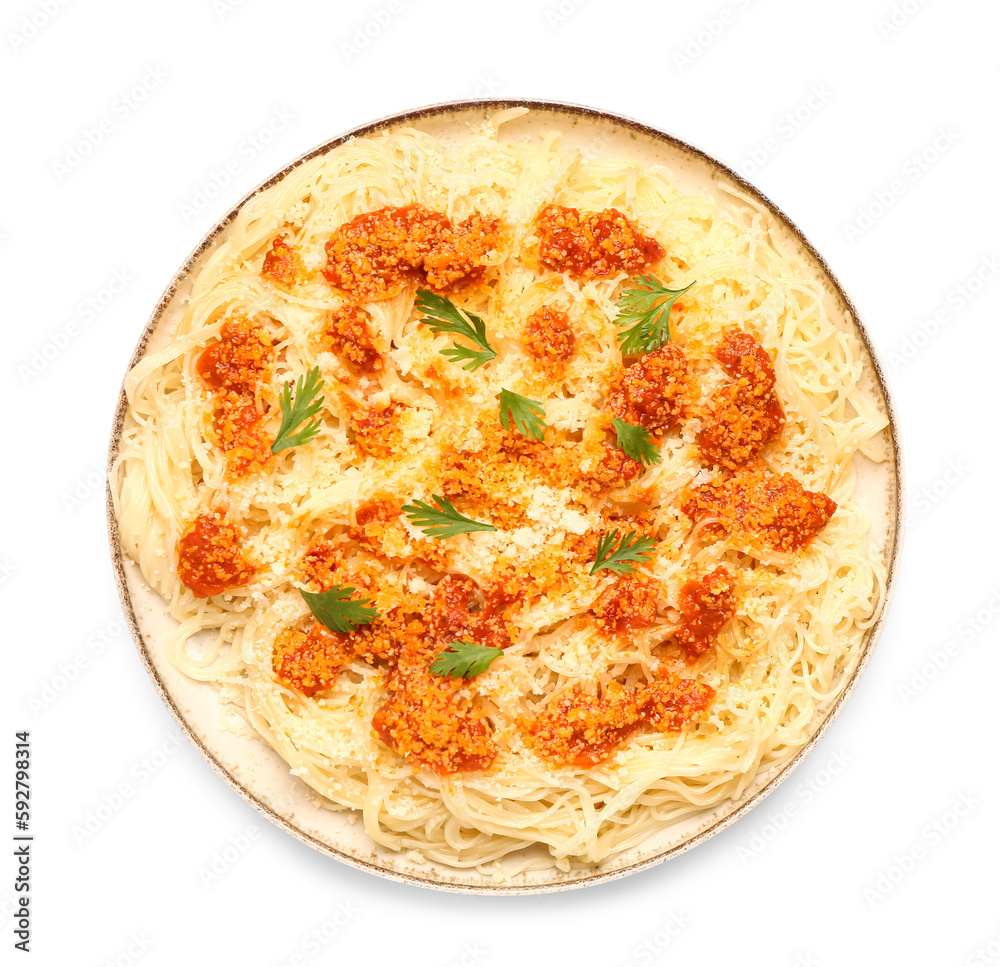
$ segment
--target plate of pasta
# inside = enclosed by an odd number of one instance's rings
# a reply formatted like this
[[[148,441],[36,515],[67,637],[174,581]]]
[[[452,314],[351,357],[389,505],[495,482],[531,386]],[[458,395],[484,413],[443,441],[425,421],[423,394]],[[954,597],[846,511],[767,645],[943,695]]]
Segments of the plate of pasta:
[[[529,100],[436,105],[368,124],[297,159],[238,204],[192,252],[157,305],[128,367],[111,439],[108,500],[112,554],[125,613],[153,683],[188,735],[231,786],[286,831],[332,857],[381,875],[439,889],[516,894],[602,883],[676,856],[729,825],[783,780],[820,738],[858,681],[884,621],[901,538],[901,462],[895,418],[881,366],[853,306],[820,256],[775,205],[723,165],[669,134],[589,108]]]

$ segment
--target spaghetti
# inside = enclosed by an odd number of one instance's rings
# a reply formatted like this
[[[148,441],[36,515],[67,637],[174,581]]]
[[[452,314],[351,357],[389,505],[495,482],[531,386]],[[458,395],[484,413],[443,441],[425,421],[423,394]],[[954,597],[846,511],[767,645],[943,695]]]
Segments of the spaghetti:
[[[885,570],[866,548],[867,520],[854,501],[856,452],[877,460],[886,419],[858,388],[862,370],[857,342],[827,318],[820,285],[768,235],[766,213],[734,191],[729,202],[682,194],[665,171],[614,159],[589,160],[563,146],[558,131],[532,141],[503,139],[501,114],[451,151],[415,128],[355,139],[301,164],[246,202],[194,278],[190,299],[167,347],[142,359],[127,376],[128,413],[111,479],[122,545],[179,623],[167,646],[169,661],[192,678],[209,682],[328,808],[357,810],[373,842],[458,867],[525,869],[542,861],[566,869],[603,863],[673,822],[743,793],[758,773],[794,755],[845,682],[884,592]],[[683,292],[671,311],[669,343],[623,358],[618,302],[642,271]],[[414,301],[424,287],[484,322],[493,357],[475,369],[445,351],[461,341],[432,328]],[[273,453],[281,392],[318,366],[325,387],[316,437]],[[302,593],[348,586],[379,615],[365,626],[338,633],[314,619]],[[413,523],[402,506],[439,497],[496,528],[437,539]],[[457,639],[501,650],[487,670],[467,679],[435,676],[429,662]],[[593,568],[600,538],[614,531],[647,538],[652,550],[625,573]],[[502,388],[541,404],[546,418],[542,440],[501,425],[496,401]],[[660,460],[638,461],[623,452],[613,419],[644,430]]]

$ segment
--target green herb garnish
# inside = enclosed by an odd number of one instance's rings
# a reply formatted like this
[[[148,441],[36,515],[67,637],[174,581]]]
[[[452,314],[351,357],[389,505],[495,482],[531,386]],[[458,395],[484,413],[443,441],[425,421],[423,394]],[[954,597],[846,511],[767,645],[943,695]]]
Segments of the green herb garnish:
[[[278,434],[271,446],[272,453],[307,443],[318,434],[321,422],[317,416],[325,398],[317,395],[324,385],[318,365],[310,369],[307,374],[299,377],[295,385],[294,400],[291,380],[285,382],[280,397],[282,420]],[[310,421],[299,432],[292,432],[306,420]]]
[[[458,309],[451,300],[425,289],[418,289],[415,307],[424,314],[424,322],[431,331],[456,334],[468,339],[479,347],[479,351],[470,349],[457,343],[440,352],[454,362],[467,361],[463,368],[468,371],[473,371],[496,357],[496,353],[487,341],[485,321],[474,313]]]
[[[619,347],[624,356],[651,352],[659,348],[670,339],[669,320],[671,308],[678,297],[689,290],[695,283],[678,290],[667,289],[651,273],[631,280],[636,285],[623,291],[618,301],[619,314],[614,321],[620,327],[631,326],[618,333]]]
[[[499,396],[500,412],[500,422],[504,428],[509,430],[511,421],[523,436],[540,441],[544,439],[544,424],[545,411],[540,401],[527,398],[506,389],[502,389]]]
[[[644,427],[632,424],[616,417],[611,421],[616,434],[617,447],[628,456],[644,465],[658,464],[662,462],[662,457],[654,441],[652,434]]]
[[[619,531],[616,529],[601,538],[598,543],[595,563],[590,571],[591,576],[604,568],[618,575],[625,575],[631,573],[639,562],[646,563],[651,555],[651,550],[655,543],[652,537],[638,537],[635,531],[628,532],[615,547]]]
[[[432,500],[439,506],[435,507],[423,501],[415,500],[413,504],[405,505],[401,508],[413,524],[422,529],[429,536],[438,539],[455,536],[464,533],[483,531],[497,531],[494,525],[474,520],[459,513],[447,498],[433,494]]]
[[[470,678],[484,673],[494,661],[504,653],[501,648],[480,645],[467,641],[455,641],[439,654],[431,666],[432,674],[442,677],[461,678]]]
[[[371,598],[353,599],[352,595],[357,591],[354,587],[338,585],[324,592],[314,593],[300,589],[300,593],[314,616],[319,622],[332,631],[343,633],[352,632],[362,625],[370,623],[380,613],[374,608],[364,606],[371,602]]]

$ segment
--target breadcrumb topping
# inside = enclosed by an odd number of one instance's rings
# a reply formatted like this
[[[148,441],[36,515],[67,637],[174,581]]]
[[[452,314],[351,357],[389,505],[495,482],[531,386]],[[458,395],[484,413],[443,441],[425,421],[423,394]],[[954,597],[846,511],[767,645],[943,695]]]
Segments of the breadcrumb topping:
[[[528,725],[526,730],[533,744],[544,757],[582,768],[589,768],[605,758],[637,728],[640,717],[635,695],[613,680],[605,688],[603,696],[589,693],[583,685],[576,685],[556,696],[544,710]]]
[[[483,425],[480,430],[485,444],[478,450],[466,450],[447,443],[442,447],[441,466],[443,494],[450,498],[465,498],[474,513],[487,516],[495,524],[509,529],[531,523],[528,510],[518,496],[529,481],[537,481],[592,497],[625,486],[639,474],[642,465],[604,441],[564,442],[553,433],[543,442],[529,441],[514,431]]]
[[[372,553],[395,563],[410,563],[419,561],[441,570],[450,566],[452,556],[445,542],[433,540],[411,540],[402,522],[402,511],[399,502],[391,498],[378,498],[367,502],[359,507],[356,514],[356,524],[347,531],[361,546]]]

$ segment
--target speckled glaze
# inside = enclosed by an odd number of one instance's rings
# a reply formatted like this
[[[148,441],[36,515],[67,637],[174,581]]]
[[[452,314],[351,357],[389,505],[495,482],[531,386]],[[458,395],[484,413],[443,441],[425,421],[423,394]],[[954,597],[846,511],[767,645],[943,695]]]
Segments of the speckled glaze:
[[[473,101],[434,104],[375,121],[324,143],[291,163],[247,195],[203,238],[173,278],[152,313],[128,365],[129,370],[167,330],[184,299],[186,283],[247,200],[277,182],[296,166],[350,139],[400,127],[416,126],[439,138],[460,138],[489,115],[508,108],[526,108],[528,114],[504,126],[504,137],[555,127],[563,131],[566,144],[667,166],[673,171],[681,188],[711,194],[723,185],[737,188],[772,213],[771,230],[794,248],[825,287],[827,309],[835,323],[857,333],[865,352],[863,385],[888,417],[886,461],[878,465],[859,457],[857,498],[872,520],[871,551],[885,562],[888,586],[876,620],[866,634],[861,657],[838,698],[818,716],[811,739],[794,757],[756,777],[738,802],[727,801],[700,813],[596,869],[565,873],[552,869],[499,879],[412,858],[376,847],[349,814],[319,808],[302,783],[288,775],[287,765],[259,739],[233,736],[220,728],[214,687],[188,679],[169,666],[162,654],[162,640],[172,623],[161,600],[145,584],[136,566],[122,554],[109,488],[107,510],[111,556],[124,613],[141,658],[159,694],[187,736],[229,785],[276,825],[321,852],[357,868],[400,882],[439,890],[504,895],[559,891],[606,883],[663,862],[702,843],[752,809],[792,773],[839,714],[868,663],[885,621],[898,564],[903,524],[903,485],[898,423],[882,365],[857,312],[826,263],[789,219],[745,179],[695,147],[645,124],[588,107],[554,102],[523,100]],[[109,469],[116,456],[127,407],[123,388],[114,416],[108,460]]]

